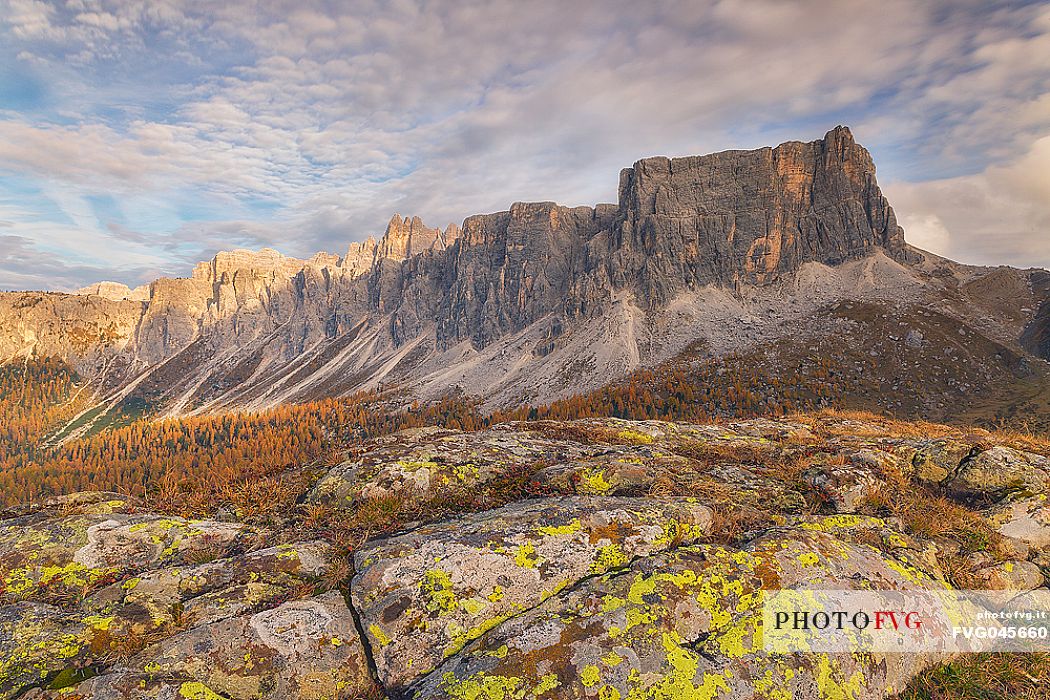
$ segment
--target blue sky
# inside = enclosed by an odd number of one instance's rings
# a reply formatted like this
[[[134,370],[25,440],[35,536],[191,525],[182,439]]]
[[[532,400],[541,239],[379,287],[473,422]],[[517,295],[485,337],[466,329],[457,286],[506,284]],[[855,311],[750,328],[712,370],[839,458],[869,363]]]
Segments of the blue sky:
[[[682,2],[501,0],[440,2],[117,0],[0,0],[0,289],[73,289],[104,278],[136,285],[161,275],[182,275],[221,248],[270,246],[299,257],[321,250],[342,253],[350,242],[381,232],[392,213],[420,216],[432,226],[461,221],[468,214],[506,209],[513,201],[552,200],[569,205],[614,201],[619,169],[644,156],[693,154],[818,138],[835,124],[846,123],[875,156],[881,182],[913,243],[967,262],[1050,267],[1050,3],[942,1],[776,2],[769,0],[693,0]]]

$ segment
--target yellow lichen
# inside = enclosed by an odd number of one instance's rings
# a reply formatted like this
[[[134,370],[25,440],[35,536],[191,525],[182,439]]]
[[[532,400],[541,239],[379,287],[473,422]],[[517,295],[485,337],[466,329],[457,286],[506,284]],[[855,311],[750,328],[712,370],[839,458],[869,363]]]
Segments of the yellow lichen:
[[[425,605],[428,611],[442,614],[450,612],[458,607],[458,602],[451,579],[448,573],[440,569],[430,569],[424,575],[424,579],[420,586],[425,599]]]
[[[580,489],[581,493],[587,493],[601,495],[607,494],[612,488],[612,484],[606,481],[604,471],[600,469],[585,469],[579,473]]]
[[[805,566],[816,566],[819,562],[819,556],[814,552],[804,552],[798,556],[798,561]]]
[[[586,665],[580,673],[580,682],[586,687],[593,687],[601,681],[600,669],[595,665]]]
[[[390,644],[392,640],[382,629],[379,625],[374,623],[369,626],[369,633],[382,648]]]
[[[189,700],[222,700],[223,697],[213,691],[201,682],[193,681],[189,681],[181,684],[179,691],[180,696]]]
[[[591,573],[602,573],[611,569],[625,565],[629,561],[627,556],[618,544],[613,543],[599,547],[590,568]]]
[[[618,432],[615,436],[621,441],[633,444],[650,444],[654,442],[654,437],[646,433],[628,429],[625,429]]]
[[[557,526],[547,526],[539,528],[539,532],[544,535],[550,536],[569,535],[574,533],[580,530],[582,526],[580,521],[578,518],[565,525]]]
[[[532,541],[527,541],[518,546],[515,551],[515,562],[519,567],[528,568],[532,568],[536,566],[539,560],[538,556],[535,552],[535,545]]]
[[[817,660],[815,678],[820,695],[823,700],[856,700],[865,685],[864,675],[859,671],[855,671],[848,680],[837,680],[836,675],[841,676],[841,671],[833,665],[831,659],[825,654],[819,654]]]

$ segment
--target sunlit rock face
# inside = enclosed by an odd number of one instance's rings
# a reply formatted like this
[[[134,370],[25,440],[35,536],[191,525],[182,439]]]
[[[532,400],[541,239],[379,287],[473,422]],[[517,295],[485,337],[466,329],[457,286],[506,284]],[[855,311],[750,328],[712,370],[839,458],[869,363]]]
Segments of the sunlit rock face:
[[[74,294],[0,293],[0,359],[53,355],[71,361],[112,406],[130,400],[152,412],[172,414],[265,407],[399,384],[423,400],[462,390],[495,405],[545,401],[606,384],[637,368],[660,363],[697,342],[732,347],[753,341],[745,326],[757,317],[775,327],[817,315],[822,305],[846,298],[876,298],[897,304],[933,286],[949,295],[973,274],[944,260],[939,270],[904,242],[902,230],[878,186],[871,157],[842,126],[817,141],[675,159],[647,157],[621,173],[618,203],[569,208],[549,202],[513,204],[508,211],[473,216],[442,230],[413,217],[393,216],[382,236],[350,244],[344,257],[321,253],[303,261],[270,249],[222,251],[184,278],[163,278],[136,290],[105,281]],[[1006,269],[1013,306],[1036,308],[1025,273]],[[1021,312],[1008,316],[1014,325],[1025,321]]]

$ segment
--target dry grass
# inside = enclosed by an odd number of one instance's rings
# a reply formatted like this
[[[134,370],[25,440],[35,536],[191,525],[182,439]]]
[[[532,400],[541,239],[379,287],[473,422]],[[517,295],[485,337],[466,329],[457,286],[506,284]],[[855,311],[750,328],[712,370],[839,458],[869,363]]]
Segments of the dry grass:
[[[1002,654],[971,654],[942,667],[925,672],[911,682],[905,691],[897,696],[898,700],[1047,700],[1050,696],[1050,654]]]
[[[674,446],[675,452],[696,462],[704,468],[726,463],[746,464],[760,466],[775,466],[778,462],[778,450],[774,445],[760,443],[728,441],[720,442],[682,441]]]
[[[809,425],[812,430],[825,437],[841,437],[845,436],[864,437],[930,438],[961,436],[962,431],[958,428],[922,421],[913,421],[896,419],[868,411],[830,408],[808,413],[794,414],[789,419]],[[848,420],[852,425],[843,425]]]
[[[308,489],[318,475],[309,471],[301,470],[293,472],[276,471],[272,473],[246,474],[233,479],[223,479],[211,482],[164,479],[153,492],[147,495],[146,504],[150,510],[181,515],[185,517],[212,517],[220,507],[227,507],[238,519],[269,518],[280,516],[294,507],[298,497]]]
[[[750,533],[783,523],[783,518],[768,510],[746,506],[733,508],[721,507],[715,507],[711,531],[708,541],[717,544],[731,546],[736,545]]]
[[[974,426],[951,426],[919,420],[903,420],[868,411],[837,409],[823,409],[815,412],[794,414],[789,419],[808,425],[815,432],[824,437],[889,437],[905,439],[925,439],[948,438],[970,442],[985,442],[1050,456],[1050,435],[1034,431],[1023,425],[1019,427],[1009,427],[1004,424],[992,430]],[[866,425],[842,425],[843,421],[850,421]]]

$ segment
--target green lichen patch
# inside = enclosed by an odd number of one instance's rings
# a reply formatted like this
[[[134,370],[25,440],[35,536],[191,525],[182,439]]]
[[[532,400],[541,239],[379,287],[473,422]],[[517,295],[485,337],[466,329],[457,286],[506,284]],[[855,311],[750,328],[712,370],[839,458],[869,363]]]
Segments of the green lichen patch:
[[[777,528],[739,549],[709,545],[693,545],[634,561],[630,567],[593,578],[490,630],[413,686],[415,699],[475,697],[540,697],[546,678],[559,679],[558,694],[547,696],[667,700],[671,698],[715,698],[737,700],[791,700],[798,697],[849,700],[880,697],[885,684],[900,686],[931,661],[919,655],[891,665],[881,656],[808,654],[771,656],[764,651],[762,637],[762,605],[768,590],[825,584],[830,587],[881,587],[926,589],[943,585],[922,577],[870,546],[846,543],[819,529]]]
[[[581,579],[626,566],[632,559],[696,540],[710,528],[711,512],[705,506],[682,499],[666,502],[645,499],[577,497],[537,500],[436,525],[424,526],[356,553],[357,573],[350,588],[372,646],[380,676],[389,687],[403,687],[507,619],[541,603]]]
[[[318,580],[335,557],[332,547],[322,542],[303,542],[259,550],[235,557],[221,559],[194,566],[178,566],[150,571],[104,588],[84,601],[83,607],[88,610],[113,616],[119,629],[124,633],[147,634],[170,625],[205,624],[278,603]]]
[[[241,700],[264,697],[303,700],[361,696],[372,687],[364,652],[351,614],[340,593],[333,592],[286,604],[248,616],[232,618],[196,627],[157,644],[132,659],[129,666],[148,678],[161,679],[175,677],[194,679],[192,689]]]

